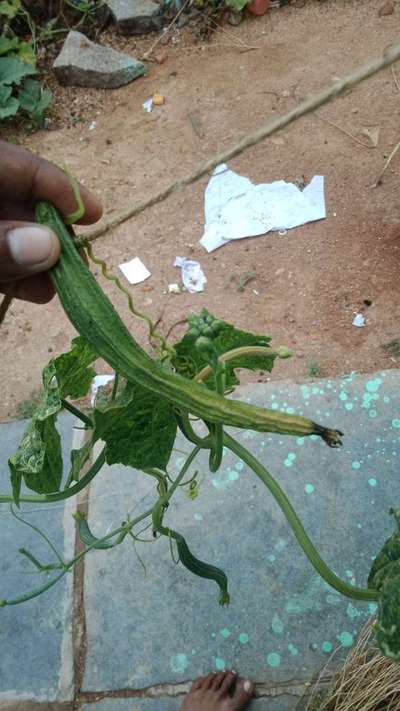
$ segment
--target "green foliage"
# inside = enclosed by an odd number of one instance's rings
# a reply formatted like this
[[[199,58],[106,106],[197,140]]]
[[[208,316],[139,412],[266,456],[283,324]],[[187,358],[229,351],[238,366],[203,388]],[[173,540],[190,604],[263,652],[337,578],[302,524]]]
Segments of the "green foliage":
[[[146,389],[135,384],[126,383],[118,397],[109,403],[96,406],[94,413],[94,436],[103,440],[106,444],[106,459],[109,464],[120,463],[140,469],[155,467],[165,469],[169,461],[176,434],[176,423],[171,405],[162,398],[156,397]]]
[[[230,324],[216,319],[204,309],[199,317],[188,315],[189,330],[180,342],[174,346],[176,354],[173,359],[173,364],[177,372],[187,378],[192,379],[208,364],[208,360],[204,352],[195,347],[199,332],[209,337],[206,331],[208,325],[212,331],[213,324],[217,324],[217,330],[216,335],[211,337],[218,356],[234,349],[252,346],[260,346],[266,348],[270,345],[271,340],[269,336],[254,334],[237,329]],[[271,372],[277,355],[265,353],[258,355],[249,355],[244,353],[228,363],[225,368],[225,384],[228,391],[240,383],[235,370],[239,368]],[[210,389],[214,389],[214,376],[212,372],[204,382]],[[203,324],[209,315],[212,320],[210,324]]]
[[[89,392],[95,371],[91,366],[98,356],[82,337],[80,336],[72,340],[72,347],[70,351],[57,357],[50,362],[54,365],[57,382],[60,394],[64,398],[69,397],[76,399],[83,397]]]
[[[10,22],[21,16],[27,18],[29,26],[31,24],[30,17],[19,0],[6,0],[0,3],[0,21],[6,22],[6,28],[0,36],[0,121],[16,116],[18,112],[27,117],[33,122],[35,126],[40,126],[43,122],[44,113],[51,102],[52,96],[51,92],[43,88],[39,81],[27,77],[37,73],[35,68],[36,58],[33,44],[18,37],[11,28]]]
[[[400,662],[400,509],[390,511],[394,516],[396,523],[396,530],[383,546],[373,563],[368,580],[368,585],[378,591],[378,617],[375,627],[376,639],[383,654],[395,660]]]

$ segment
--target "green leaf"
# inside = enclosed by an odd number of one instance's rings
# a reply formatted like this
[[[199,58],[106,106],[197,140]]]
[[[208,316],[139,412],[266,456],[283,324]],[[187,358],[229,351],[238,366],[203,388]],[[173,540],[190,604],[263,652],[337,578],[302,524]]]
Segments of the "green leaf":
[[[400,509],[390,511],[396,519],[397,529],[385,543],[373,563],[368,580],[368,586],[378,591],[378,618],[375,626],[376,638],[381,650],[384,655],[396,660],[400,660]]]
[[[140,469],[154,467],[165,469],[169,460],[175,439],[176,433],[176,423],[172,406],[166,401],[138,385],[132,385],[128,383],[120,396],[115,400],[107,404],[101,404],[94,409],[95,438],[99,438],[106,442],[106,460],[108,464],[119,463]]]
[[[0,119],[4,119],[13,116],[15,116],[19,108],[19,103],[17,99],[11,96],[12,92],[12,87],[5,86],[0,84]]]
[[[32,45],[28,42],[23,41],[16,37],[8,37],[4,34],[0,36],[0,56],[10,56],[18,58],[23,62],[27,64],[35,65],[36,61],[36,57]]]
[[[29,489],[39,493],[50,493],[58,491],[62,480],[63,466],[61,450],[61,441],[55,425],[57,415],[62,406],[56,381],[54,365],[50,362],[43,372],[43,382],[44,388],[41,400],[24,434],[20,445],[15,455],[9,459],[9,464],[14,500],[18,504],[22,477]]]
[[[21,8],[21,0],[2,0],[0,3],[0,14],[12,20],[18,13]]]
[[[197,338],[196,334],[190,332],[196,324],[198,317],[188,316],[188,323],[192,327],[179,343],[174,344],[176,355],[172,362],[175,369],[178,373],[189,379],[193,379],[197,373],[203,369],[207,364],[204,354],[200,353],[195,345]],[[259,335],[237,329],[232,325],[222,321],[221,326],[217,336],[211,340],[219,356],[231,350],[246,346],[258,346],[269,347],[271,339],[269,336]],[[226,386],[228,390],[239,384],[239,380],[234,369],[241,368],[253,370],[261,370],[271,372],[274,364],[275,355],[260,356],[241,356],[226,364]],[[204,383],[211,389],[215,389],[214,375],[211,375]]]
[[[35,68],[12,57],[0,57],[0,85],[3,84],[8,85],[15,84],[19,85],[24,77],[37,73],[36,72]]]
[[[70,397],[73,399],[83,397],[89,392],[95,372],[91,365],[98,357],[83,337],[79,336],[72,341],[72,347],[70,351],[55,358],[51,362],[54,366],[60,397],[65,398]]]
[[[249,2],[251,0],[225,0],[225,4],[237,12],[239,12],[244,9]]]
[[[45,90],[38,81],[30,79],[25,79],[18,94],[18,100],[21,106],[36,123],[40,123],[43,119],[44,112],[48,107],[52,99],[52,94],[49,90]]]
[[[71,468],[69,474],[68,480],[79,482],[79,475],[81,470],[88,460],[91,453],[93,444],[92,441],[88,441],[81,449],[76,449],[71,451]]]

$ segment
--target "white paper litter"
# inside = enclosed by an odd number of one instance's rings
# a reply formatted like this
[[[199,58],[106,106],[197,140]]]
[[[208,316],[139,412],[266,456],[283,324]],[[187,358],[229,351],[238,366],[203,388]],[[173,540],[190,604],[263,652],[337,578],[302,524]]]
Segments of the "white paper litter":
[[[135,258],[125,263],[119,265],[120,270],[122,271],[124,275],[131,284],[137,284],[142,282],[152,275],[151,274],[139,258],[135,256]]]
[[[170,283],[168,286],[168,293],[177,294],[181,294],[182,292],[182,291],[178,283]]]
[[[281,180],[269,183],[255,185],[247,178],[239,175],[228,168],[226,164],[222,164],[215,169],[205,192],[205,230],[200,242],[205,249],[210,252],[224,245],[230,240],[265,234],[270,231],[284,231],[326,217],[323,176],[315,176],[302,192],[296,185]]]
[[[114,375],[105,374],[101,375],[96,375],[93,380],[91,387],[91,406],[93,407],[95,403],[96,397],[99,387],[102,387],[106,385],[111,381],[114,380]]]
[[[151,97],[143,103],[143,108],[146,112],[150,113],[152,111],[153,107],[153,98]]]
[[[176,257],[174,264],[174,266],[181,268],[182,281],[187,290],[191,293],[202,292],[207,281],[207,280],[199,262],[180,257]]]
[[[361,327],[365,326],[365,318],[363,314],[359,313],[358,313],[353,320],[352,325],[360,328]]]

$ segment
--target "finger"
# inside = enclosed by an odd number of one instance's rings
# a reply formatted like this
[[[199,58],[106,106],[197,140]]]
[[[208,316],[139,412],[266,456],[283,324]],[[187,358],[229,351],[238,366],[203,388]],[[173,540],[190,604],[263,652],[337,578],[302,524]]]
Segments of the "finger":
[[[191,691],[194,691],[201,688],[203,684],[204,680],[204,677],[200,677],[194,681],[191,688]]]
[[[0,222],[0,282],[10,282],[45,271],[52,267],[58,259],[60,252],[60,246],[57,236],[46,226],[20,222]]]
[[[45,274],[38,274],[12,283],[0,285],[0,292],[8,294],[15,298],[38,304],[44,304],[49,302],[55,295],[55,291],[48,274],[44,273]]]
[[[33,204],[39,200],[46,200],[53,203],[63,215],[67,216],[77,210],[77,202],[68,175],[60,168],[52,163],[18,146],[14,146],[4,142],[0,142],[0,191],[1,199],[7,202]],[[85,214],[78,223],[85,224],[91,224],[99,220],[102,214],[102,208],[99,199],[83,186],[80,186],[81,195],[85,209]]]

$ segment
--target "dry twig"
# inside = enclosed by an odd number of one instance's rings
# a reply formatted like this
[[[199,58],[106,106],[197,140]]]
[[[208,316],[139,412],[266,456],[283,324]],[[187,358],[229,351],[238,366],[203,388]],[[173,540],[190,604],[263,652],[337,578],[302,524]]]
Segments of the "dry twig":
[[[381,172],[378,177],[372,185],[371,187],[376,187],[381,184],[384,175],[392,160],[400,148],[400,142],[399,142],[392,151],[387,160],[382,171]]]

